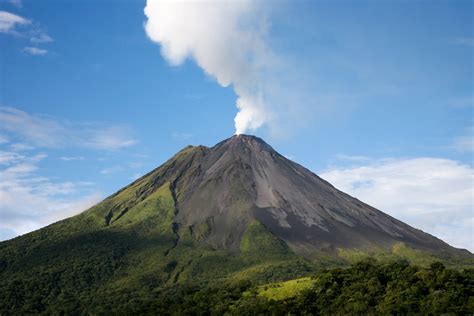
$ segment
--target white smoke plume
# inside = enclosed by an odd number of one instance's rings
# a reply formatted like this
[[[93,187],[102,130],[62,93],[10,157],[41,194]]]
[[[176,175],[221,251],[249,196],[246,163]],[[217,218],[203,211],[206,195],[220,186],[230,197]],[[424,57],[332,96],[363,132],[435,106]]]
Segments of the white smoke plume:
[[[265,75],[276,61],[266,42],[266,33],[267,25],[264,12],[258,2],[250,0],[229,1],[171,0],[148,0],[144,12],[148,19],[145,25],[146,32],[151,40],[161,45],[161,52],[165,59],[172,65],[180,65],[188,58],[192,59],[209,75],[215,78],[219,84],[225,87],[232,86],[238,97],[236,104],[239,110],[235,118],[236,135],[257,129],[271,120],[272,114],[266,102],[268,98],[265,92],[266,88]]]

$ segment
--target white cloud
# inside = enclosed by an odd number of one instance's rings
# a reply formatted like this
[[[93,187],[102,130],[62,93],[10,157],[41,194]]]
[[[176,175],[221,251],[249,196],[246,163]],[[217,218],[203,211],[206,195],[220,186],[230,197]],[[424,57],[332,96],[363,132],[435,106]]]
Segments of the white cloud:
[[[0,151],[0,165],[8,165],[17,161],[24,158],[24,156],[20,155],[17,153],[16,152]]]
[[[22,138],[37,145],[45,147],[52,147],[58,144],[62,136],[67,129],[59,123],[51,119],[43,117],[31,115],[23,111],[14,108],[6,107],[0,107],[0,130],[18,135]]]
[[[0,11],[0,33],[15,33],[15,27],[19,25],[26,25],[31,23],[31,21],[25,18],[6,11]]]
[[[131,136],[132,130],[126,126],[111,126],[107,124],[91,123],[73,123],[54,119],[50,117],[30,114],[15,108],[9,107],[0,107],[0,131],[11,134],[25,142],[40,147],[82,147],[107,150],[115,150],[125,148],[134,145],[137,141]]]
[[[26,38],[34,45],[54,42],[53,38],[45,32],[43,28],[37,23],[33,23],[33,21],[21,16],[5,11],[0,11],[0,33],[14,35],[20,38]],[[49,53],[47,49],[31,46],[23,47],[23,52],[30,55],[43,56]],[[21,7],[21,1],[11,1],[11,3],[16,5],[17,7]],[[24,26],[21,28],[17,27],[19,26]]]
[[[48,50],[35,47],[24,47],[22,51],[28,54],[36,56],[43,56],[47,54],[48,52]]]
[[[358,167],[342,168],[335,168],[323,172],[319,175],[343,191],[413,226],[436,236],[455,246],[474,250],[474,198],[473,194],[474,176],[474,168],[453,160],[436,158],[416,158],[412,159],[387,159],[368,162],[364,165]]]
[[[0,160],[5,167],[0,170],[0,222],[0,240],[14,237],[42,227],[59,220],[76,214],[88,208],[100,200],[100,193],[84,193],[83,188],[86,184],[69,182],[54,182],[49,178],[38,175],[38,163],[47,157],[44,153],[31,156],[25,156],[12,152],[0,152]]]

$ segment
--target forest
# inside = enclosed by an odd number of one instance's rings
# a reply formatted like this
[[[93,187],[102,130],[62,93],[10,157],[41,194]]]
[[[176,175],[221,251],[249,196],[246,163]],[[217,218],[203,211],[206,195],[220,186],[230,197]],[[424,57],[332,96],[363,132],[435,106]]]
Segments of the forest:
[[[474,269],[455,270],[446,268],[443,264],[436,262],[425,268],[411,265],[406,261],[400,260],[388,263],[382,263],[372,259],[366,259],[346,268],[337,268],[318,271],[304,278],[274,283],[260,284],[251,280],[227,280],[223,282],[211,281],[188,282],[171,286],[157,286],[151,278],[143,279],[141,289],[133,289],[125,287],[113,287],[103,291],[97,290],[94,295],[86,295],[80,289],[87,286],[87,280],[77,280],[73,282],[64,275],[49,279],[51,283],[47,284],[26,280],[30,284],[36,284],[36,288],[20,283],[0,286],[0,315],[21,314],[133,314],[178,315],[301,315],[326,315],[330,314],[353,315],[466,315],[474,313]]]

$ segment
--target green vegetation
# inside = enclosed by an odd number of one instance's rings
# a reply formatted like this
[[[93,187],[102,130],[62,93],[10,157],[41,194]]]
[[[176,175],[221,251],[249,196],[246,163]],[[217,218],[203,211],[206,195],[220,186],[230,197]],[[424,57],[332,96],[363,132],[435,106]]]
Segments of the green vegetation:
[[[346,269],[337,269],[321,271],[312,275],[312,278],[305,278],[282,283],[256,286],[251,282],[229,282],[220,284],[192,285],[160,291],[151,306],[142,306],[141,312],[150,312],[160,314],[175,314],[254,315],[261,314],[284,315],[296,314],[327,315],[402,315],[411,314],[434,315],[461,315],[472,314],[474,310],[474,270],[466,270],[462,272],[446,269],[441,263],[434,263],[428,268],[420,268],[403,261],[381,264],[373,260],[366,260]]]
[[[242,281],[227,280],[222,282],[208,280],[200,282],[189,280],[184,283],[163,286],[156,284],[151,276],[144,275],[139,288],[134,288],[123,284],[119,287],[94,288],[94,295],[80,290],[82,284],[76,283],[77,291],[67,292],[61,277],[33,289],[16,282],[16,292],[5,292],[5,287],[2,283],[2,299],[0,303],[0,311],[3,315],[23,313],[66,314],[86,313],[97,314],[132,314],[139,313],[165,315],[223,315],[244,315],[269,314],[278,315],[301,314],[390,315],[420,314],[429,315],[465,315],[474,313],[474,270],[457,271],[446,269],[441,263],[434,263],[428,268],[420,268],[403,261],[382,264],[372,260],[365,260],[345,269],[322,270],[307,277],[285,282],[258,285],[250,280]],[[27,295],[20,305],[15,305],[16,300],[22,295]]]
[[[378,248],[369,250],[353,249],[345,249],[339,248],[337,252],[339,257],[350,263],[355,263],[369,258],[373,258],[380,262],[391,262],[399,260],[406,260],[411,264],[423,267],[429,267],[432,263],[439,262],[443,262],[444,265],[448,267],[458,269],[469,268],[473,266],[472,259],[463,257],[457,257],[450,255],[443,256],[442,254],[435,255],[429,252],[415,249],[408,246],[405,243],[399,242],[394,244],[390,250]]]
[[[240,249],[243,255],[247,257],[252,257],[260,259],[265,258],[269,258],[276,259],[288,257],[293,255],[291,251],[285,243],[270,232],[258,221],[255,220],[249,224],[246,231],[242,237],[240,245]]]
[[[37,249],[33,244],[45,236],[27,235],[30,247],[24,245],[25,256],[18,256],[8,252],[13,249],[5,243],[0,244],[0,314],[138,314],[181,315],[185,314],[242,315],[271,314],[276,315],[299,314],[353,314],[357,315],[432,314],[472,314],[474,310],[474,269],[456,270],[447,269],[440,263],[432,263],[427,269],[411,265],[406,261],[378,262],[373,259],[366,259],[347,268],[322,270],[302,259],[291,258],[275,260],[263,259],[259,263],[249,262],[245,254],[236,255],[188,244],[168,244],[173,249],[165,249],[139,234],[126,234],[108,228],[98,232],[75,236],[48,248]],[[252,230],[261,231],[261,227],[257,224]],[[23,238],[12,241],[18,244]]]
[[[305,278],[300,278],[283,282],[279,282],[270,284],[263,285],[258,287],[258,295],[266,298],[272,300],[282,300],[299,295],[302,291],[311,288],[315,283],[313,279],[309,277],[303,277]]]

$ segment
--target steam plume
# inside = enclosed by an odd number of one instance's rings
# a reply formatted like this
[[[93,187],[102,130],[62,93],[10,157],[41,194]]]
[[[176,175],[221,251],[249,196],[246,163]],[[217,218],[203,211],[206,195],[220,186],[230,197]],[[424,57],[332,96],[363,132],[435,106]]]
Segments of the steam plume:
[[[263,13],[257,2],[249,0],[231,1],[168,0],[148,0],[145,9],[145,14],[148,19],[145,25],[146,32],[151,40],[161,45],[161,53],[168,62],[173,65],[179,65],[189,58],[193,59],[207,74],[215,78],[222,87],[232,86],[238,97],[236,105],[239,110],[235,118],[236,134],[240,134],[260,127],[271,119],[271,113],[266,103],[265,84],[264,76],[274,59],[265,41],[266,21]]]

